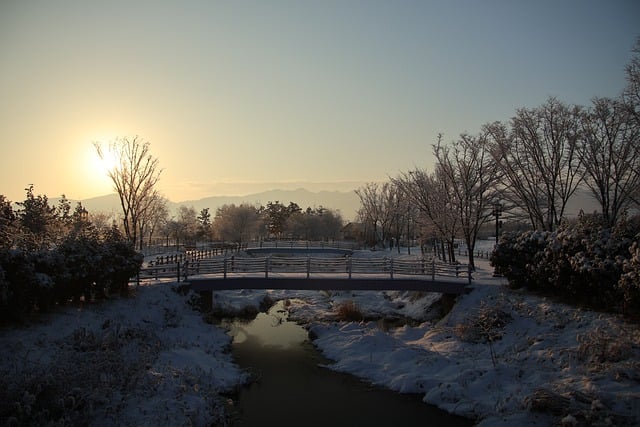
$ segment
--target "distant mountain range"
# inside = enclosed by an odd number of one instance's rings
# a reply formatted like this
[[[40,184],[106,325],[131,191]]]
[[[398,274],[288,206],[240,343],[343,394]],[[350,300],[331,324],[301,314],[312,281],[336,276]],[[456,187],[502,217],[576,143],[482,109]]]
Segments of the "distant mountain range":
[[[298,204],[303,210],[308,207],[315,208],[321,206],[339,211],[347,222],[355,219],[356,213],[360,206],[360,201],[354,191],[349,192],[335,191],[323,191],[313,192],[303,188],[293,190],[272,190],[241,196],[213,196],[195,200],[189,200],[177,202],[169,201],[169,211],[176,212],[180,206],[192,207],[198,212],[207,207],[213,216],[218,208],[226,204],[233,204],[238,205],[242,203],[265,206],[269,202],[278,202],[287,205],[291,202]],[[120,202],[116,193],[108,195],[82,200],[81,201],[84,207],[91,212],[120,213]],[[58,199],[52,199],[52,203],[57,203]],[[72,200],[72,207],[77,201]]]

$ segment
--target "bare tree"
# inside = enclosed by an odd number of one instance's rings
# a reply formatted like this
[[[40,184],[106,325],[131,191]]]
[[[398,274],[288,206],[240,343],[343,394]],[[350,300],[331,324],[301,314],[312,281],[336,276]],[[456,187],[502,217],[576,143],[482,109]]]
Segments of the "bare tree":
[[[604,220],[611,225],[615,224],[620,214],[633,203],[633,196],[640,186],[640,145],[638,144],[639,128],[632,123],[633,119],[628,108],[621,101],[604,98],[593,99],[593,107],[584,114],[582,122],[583,136],[579,151],[586,173],[585,182],[600,205]]]
[[[140,242],[141,248],[143,243],[142,239],[146,236],[147,240],[147,244],[149,247],[153,245],[153,238],[157,231],[166,223],[169,218],[168,200],[155,191],[148,200],[147,205],[143,212],[140,223]]]
[[[477,136],[462,134],[459,139],[450,146],[441,145],[442,138],[438,138],[438,144],[434,146],[434,152],[441,175],[449,184],[450,194],[452,198],[452,207],[456,212],[468,250],[470,267],[475,269],[474,252],[477,237],[480,227],[492,218],[492,207],[498,202],[497,184],[500,179],[499,169],[490,152],[490,146],[484,134]]]
[[[631,124],[635,129],[635,133],[640,133],[640,48],[640,36],[636,41],[633,51],[633,56],[626,68],[627,85],[624,90],[622,98],[624,103],[627,107]],[[635,204],[640,206],[640,186],[637,186],[636,191],[631,195]]]
[[[636,42],[632,51],[633,56],[630,62],[625,69],[626,73],[627,85],[624,90],[623,95],[623,99],[625,103],[630,109],[631,114],[635,121],[636,125],[640,125],[640,36],[636,41]]]
[[[137,136],[132,139],[120,138],[109,143],[107,147],[103,147],[101,143],[95,141],[94,146],[99,157],[104,161],[110,154],[115,162],[115,166],[107,173],[112,182],[119,197],[123,215],[123,226],[127,239],[134,244],[138,243],[137,238],[142,218],[150,203],[150,199],[155,198],[155,187],[162,171],[158,167],[158,160],[151,155],[149,149],[151,143],[142,140]]]
[[[260,218],[257,209],[253,206],[246,204],[242,204],[238,206],[233,204],[229,205],[224,205],[217,209],[213,224],[216,232],[222,240],[235,242],[240,246],[253,237],[257,230]]]
[[[178,213],[178,217],[177,221],[180,225],[180,229],[182,234],[183,241],[187,244],[194,245],[197,237],[198,232],[198,228],[197,213],[193,206],[188,207],[183,205],[179,207]]]
[[[543,106],[533,109],[519,109],[510,124],[510,128],[500,123],[495,123],[485,126],[484,131],[493,143],[492,151],[495,162],[500,166],[507,194],[513,203],[522,207],[526,212],[533,227],[544,230],[553,230],[559,225],[564,215],[568,201],[575,192],[582,179],[581,163],[577,151],[580,109],[576,107],[569,107],[551,97]]]
[[[410,203],[418,209],[424,222],[420,225],[423,230],[431,230],[434,234],[434,249],[438,249],[436,245],[436,238],[440,240],[442,257],[446,261],[448,253],[449,261],[455,262],[454,243],[460,229],[460,223],[456,209],[453,204],[455,201],[452,196],[451,183],[447,180],[440,167],[436,167],[435,173],[429,173],[425,170],[419,169],[401,174],[399,178],[394,179],[394,183],[401,188],[403,193],[409,198]]]
[[[372,226],[372,241],[369,243],[377,244],[381,242],[384,243],[390,234],[395,213],[395,198],[398,196],[391,181],[380,184],[374,182],[370,182],[359,188],[355,191],[360,199],[361,206],[358,213],[362,221],[368,226]]]

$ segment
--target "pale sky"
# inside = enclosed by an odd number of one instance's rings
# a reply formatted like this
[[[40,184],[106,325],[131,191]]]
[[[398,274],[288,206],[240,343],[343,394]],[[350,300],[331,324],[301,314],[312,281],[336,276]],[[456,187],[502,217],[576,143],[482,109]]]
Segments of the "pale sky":
[[[553,95],[567,103],[587,105],[594,96],[616,97],[625,85],[624,69],[640,31],[640,1],[575,0],[309,1],[136,1],[0,0],[0,192],[13,201],[23,201],[27,185],[35,184],[35,193],[81,199],[112,193],[91,142],[138,135],[151,143],[151,151],[164,170],[158,188],[175,202],[215,195],[246,194],[270,188],[293,186],[346,190],[368,181],[379,181],[416,167],[432,168],[431,146],[441,131],[449,141],[466,131],[476,133],[485,122],[509,120],[519,107],[534,108]]]

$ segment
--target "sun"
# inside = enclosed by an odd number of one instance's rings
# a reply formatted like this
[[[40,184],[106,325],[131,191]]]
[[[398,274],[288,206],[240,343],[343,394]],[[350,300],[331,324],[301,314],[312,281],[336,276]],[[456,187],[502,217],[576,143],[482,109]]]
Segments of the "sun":
[[[95,196],[100,196],[112,193],[114,192],[113,183],[109,176],[109,172],[113,170],[117,164],[117,160],[106,144],[103,144],[102,156],[99,155],[97,150],[92,142],[88,142],[82,146],[82,153],[80,157],[82,187],[84,188],[83,193]]]
[[[114,154],[107,145],[103,145],[99,155],[94,146],[94,153],[96,161],[96,170],[101,170],[104,174],[108,175],[112,171],[113,171],[117,164],[116,156]]]

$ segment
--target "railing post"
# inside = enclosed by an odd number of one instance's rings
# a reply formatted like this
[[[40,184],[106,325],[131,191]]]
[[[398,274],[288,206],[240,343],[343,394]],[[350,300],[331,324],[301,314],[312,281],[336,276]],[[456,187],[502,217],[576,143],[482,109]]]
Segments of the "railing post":
[[[394,277],[394,261],[393,257],[391,258],[390,259],[390,279],[393,279]]]
[[[310,256],[307,256],[306,265],[306,276],[308,280],[310,277],[310,273],[311,265]]]
[[[432,272],[431,270],[432,276],[432,281],[435,281],[435,258],[436,257],[432,258]]]
[[[347,258],[347,264],[348,278],[351,279],[352,277],[352,258],[353,257],[349,256]]]
[[[178,262],[176,263],[177,269],[177,281],[180,282],[180,263]]]
[[[472,271],[471,264],[468,264],[468,281],[469,285],[471,285],[472,279]]]
[[[223,260],[223,278],[226,279],[227,277],[227,257],[225,256]]]
[[[271,258],[269,256],[265,258],[265,279],[268,279],[268,276],[270,264],[270,260]]]

